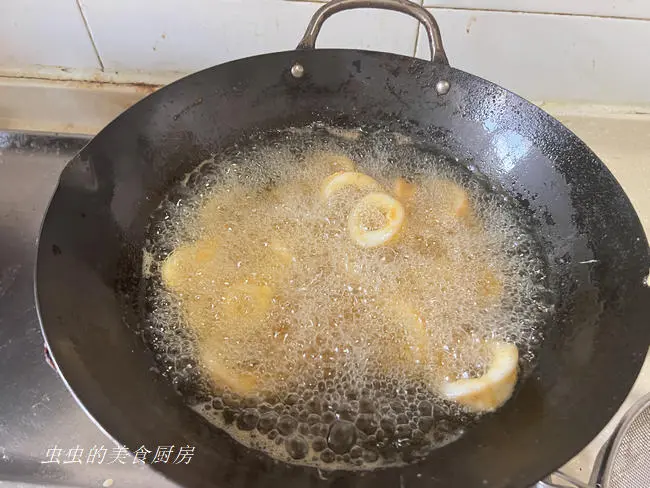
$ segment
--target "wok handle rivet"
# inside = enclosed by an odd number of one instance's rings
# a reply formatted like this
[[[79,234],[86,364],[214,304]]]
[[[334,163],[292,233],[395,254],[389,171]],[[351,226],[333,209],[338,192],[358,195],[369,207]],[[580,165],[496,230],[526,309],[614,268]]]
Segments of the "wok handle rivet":
[[[438,95],[444,95],[448,92],[450,88],[450,84],[447,80],[441,80],[436,83],[435,88]]]
[[[305,71],[303,66],[299,63],[295,63],[291,68],[291,73],[294,78],[299,78],[303,77]]]

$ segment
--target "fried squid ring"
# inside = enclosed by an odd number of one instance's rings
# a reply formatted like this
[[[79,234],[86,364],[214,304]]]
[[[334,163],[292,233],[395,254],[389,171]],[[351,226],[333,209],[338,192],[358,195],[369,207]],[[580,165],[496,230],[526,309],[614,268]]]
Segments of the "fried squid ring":
[[[486,373],[478,378],[463,379],[443,384],[441,388],[442,395],[449,400],[456,402],[475,412],[486,412],[493,411],[504,404],[512,395],[517,380],[518,360],[518,349],[514,344],[498,342],[494,342],[490,346],[492,354],[492,359]]]
[[[348,186],[352,186],[360,189],[379,190],[381,189],[381,185],[375,180],[366,174],[350,171],[336,172],[325,179],[321,187],[321,196],[324,200],[328,200],[333,194]]]
[[[372,248],[387,244],[397,236],[403,225],[405,220],[405,212],[401,203],[387,194],[383,193],[371,193],[359,201],[352,210],[348,219],[348,228],[351,238],[360,246],[366,248]],[[380,210],[385,216],[386,222],[383,227],[373,230],[368,229],[363,223],[364,213],[373,208]]]

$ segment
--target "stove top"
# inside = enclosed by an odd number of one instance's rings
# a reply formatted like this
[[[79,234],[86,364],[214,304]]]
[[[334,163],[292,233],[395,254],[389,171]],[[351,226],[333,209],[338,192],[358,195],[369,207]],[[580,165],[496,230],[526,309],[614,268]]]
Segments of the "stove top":
[[[89,141],[88,137],[0,132],[0,485],[16,487],[138,487],[179,488],[150,467],[159,446],[145,446],[149,452],[145,463],[140,462],[115,445],[78,405],[57,374],[47,363],[33,295],[33,272],[39,228],[60,173],[67,161]],[[588,448],[566,466],[578,466],[581,481],[588,481],[595,455],[594,448]],[[179,453],[171,453],[167,462],[174,462]]]

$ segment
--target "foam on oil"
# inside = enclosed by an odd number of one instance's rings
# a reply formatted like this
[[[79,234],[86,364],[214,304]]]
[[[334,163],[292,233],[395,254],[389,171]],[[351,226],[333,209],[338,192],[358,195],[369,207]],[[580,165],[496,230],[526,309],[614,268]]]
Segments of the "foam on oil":
[[[489,190],[469,170],[413,145],[403,136],[380,132],[321,130],[310,127],[283,131],[232,149],[203,163],[185,177],[162,204],[151,226],[143,267],[150,309],[148,337],[165,372],[183,392],[194,391],[194,408],[245,445],[263,450],[279,459],[328,467],[363,468],[407,462],[457,438],[475,418],[436,394],[439,382],[482,375],[489,360],[486,340],[508,341],[519,345],[524,373],[533,361],[534,346],[539,342],[539,325],[550,308],[544,301],[544,264],[525,225],[503,195]],[[415,192],[407,204],[406,224],[398,240],[386,246],[366,250],[353,243],[347,231],[347,216],[364,191],[346,188],[325,202],[320,195],[321,182],[334,171],[349,170],[351,160],[356,170],[372,176],[391,194],[398,176],[414,184]],[[469,192],[474,221],[472,226],[449,211],[449,179]],[[238,394],[238,388],[223,381],[223,371],[240,373],[254,393]],[[165,285],[161,279],[162,264],[175,249],[177,262]],[[381,226],[382,215],[367,215],[367,227]]]

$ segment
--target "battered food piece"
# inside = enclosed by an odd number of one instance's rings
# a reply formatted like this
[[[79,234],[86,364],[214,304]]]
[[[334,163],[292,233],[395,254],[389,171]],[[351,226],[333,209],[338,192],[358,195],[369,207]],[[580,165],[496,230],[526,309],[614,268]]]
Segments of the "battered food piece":
[[[347,171],[343,171],[332,174],[332,175],[325,179],[321,187],[321,195],[324,200],[328,200],[335,193],[346,187],[352,187],[372,191],[381,190],[381,186],[376,180],[365,174],[357,172]]]
[[[405,204],[409,203],[412,199],[417,189],[416,185],[407,181],[406,179],[402,178],[397,178],[394,184],[393,191],[395,195],[401,202]]]
[[[403,206],[395,199],[384,193],[371,193],[360,200],[351,211],[348,220],[348,227],[351,238],[360,246],[366,248],[376,247],[387,244],[397,237],[405,221],[405,212]],[[385,222],[379,227],[375,229],[371,229],[364,222],[364,213],[367,213],[369,209],[375,209],[381,213],[384,217]]]
[[[505,343],[491,343],[490,347],[492,359],[486,373],[478,378],[464,379],[442,384],[440,391],[448,399],[459,403],[474,411],[493,411],[504,404],[512,395],[517,380],[518,362],[518,351],[516,345]]]
[[[186,282],[201,275],[205,266],[217,257],[219,248],[216,240],[211,239],[207,239],[191,244],[184,244],[178,247],[166,258],[161,267],[161,272],[162,278],[166,286],[172,291],[179,292],[183,289]]]
[[[474,214],[472,210],[470,198],[466,190],[459,185],[449,180],[437,180],[435,184],[436,191],[442,195],[442,201],[441,210],[445,213],[454,217],[470,225],[474,225]]]

